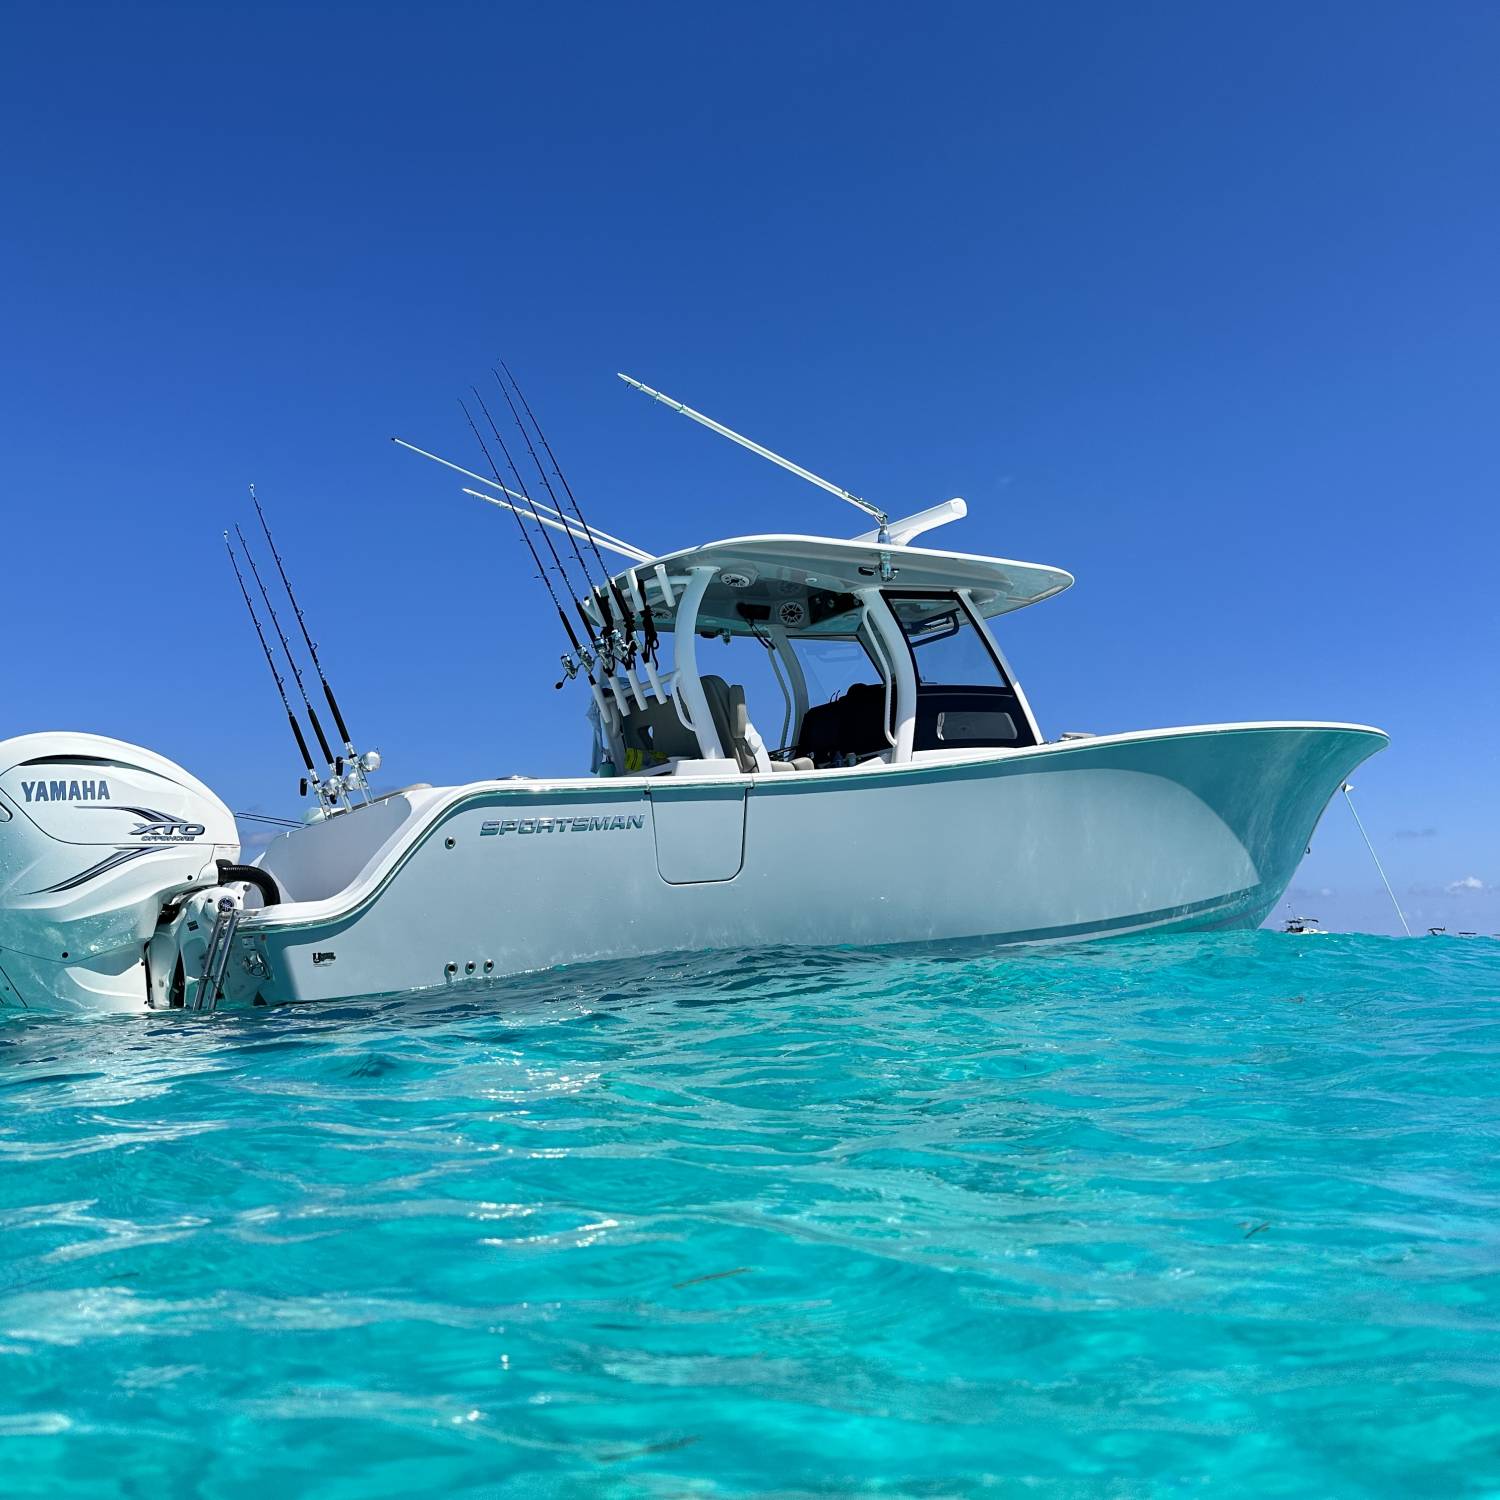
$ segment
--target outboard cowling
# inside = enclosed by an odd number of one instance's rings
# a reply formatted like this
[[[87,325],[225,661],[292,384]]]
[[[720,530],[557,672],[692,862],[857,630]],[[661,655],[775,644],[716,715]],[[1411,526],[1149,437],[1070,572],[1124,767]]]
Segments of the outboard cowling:
[[[0,1002],[43,1008],[144,1010],[150,989],[143,955],[165,907],[194,890],[219,884],[218,860],[238,860],[238,834],[232,813],[211,790],[183,769],[155,753],[115,740],[85,733],[47,732],[0,741]]]

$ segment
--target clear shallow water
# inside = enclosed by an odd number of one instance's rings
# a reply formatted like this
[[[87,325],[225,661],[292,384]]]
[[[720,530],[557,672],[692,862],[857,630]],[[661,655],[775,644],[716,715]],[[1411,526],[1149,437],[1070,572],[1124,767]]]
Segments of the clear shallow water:
[[[536,976],[486,994],[209,1018],[23,1021],[0,1028],[0,1492],[8,1496],[822,1496],[827,1495],[1500,1494],[1500,943],[1237,934],[1006,952],[735,954]]]

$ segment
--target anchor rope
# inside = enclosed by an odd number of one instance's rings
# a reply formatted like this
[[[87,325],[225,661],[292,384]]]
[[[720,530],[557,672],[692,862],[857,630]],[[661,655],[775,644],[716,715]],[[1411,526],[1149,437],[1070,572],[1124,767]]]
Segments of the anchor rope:
[[[1378,856],[1352,801],[1350,784],[1346,782],[1341,789],[1356,824],[1394,907],[1407,937],[1413,936],[1410,927],[1388,879]]]

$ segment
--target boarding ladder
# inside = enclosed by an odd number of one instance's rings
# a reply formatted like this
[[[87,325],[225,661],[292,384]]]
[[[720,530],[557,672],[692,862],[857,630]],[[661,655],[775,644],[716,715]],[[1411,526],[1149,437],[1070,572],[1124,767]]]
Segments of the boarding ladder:
[[[242,913],[239,905],[231,896],[224,896],[218,901],[216,918],[204,957],[203,970],[195,995],[194,1009],[215,1011],[222,992],[224,977],[229,963]]]

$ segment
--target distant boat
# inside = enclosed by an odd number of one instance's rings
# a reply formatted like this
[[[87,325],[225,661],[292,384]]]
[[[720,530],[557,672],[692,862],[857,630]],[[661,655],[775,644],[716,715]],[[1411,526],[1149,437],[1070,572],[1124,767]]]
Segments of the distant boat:
[[[1289,934],[1302,935],[1327,935],[1317,918],[1306,916],[1292,916],[1287,919],[1282,932]]]

